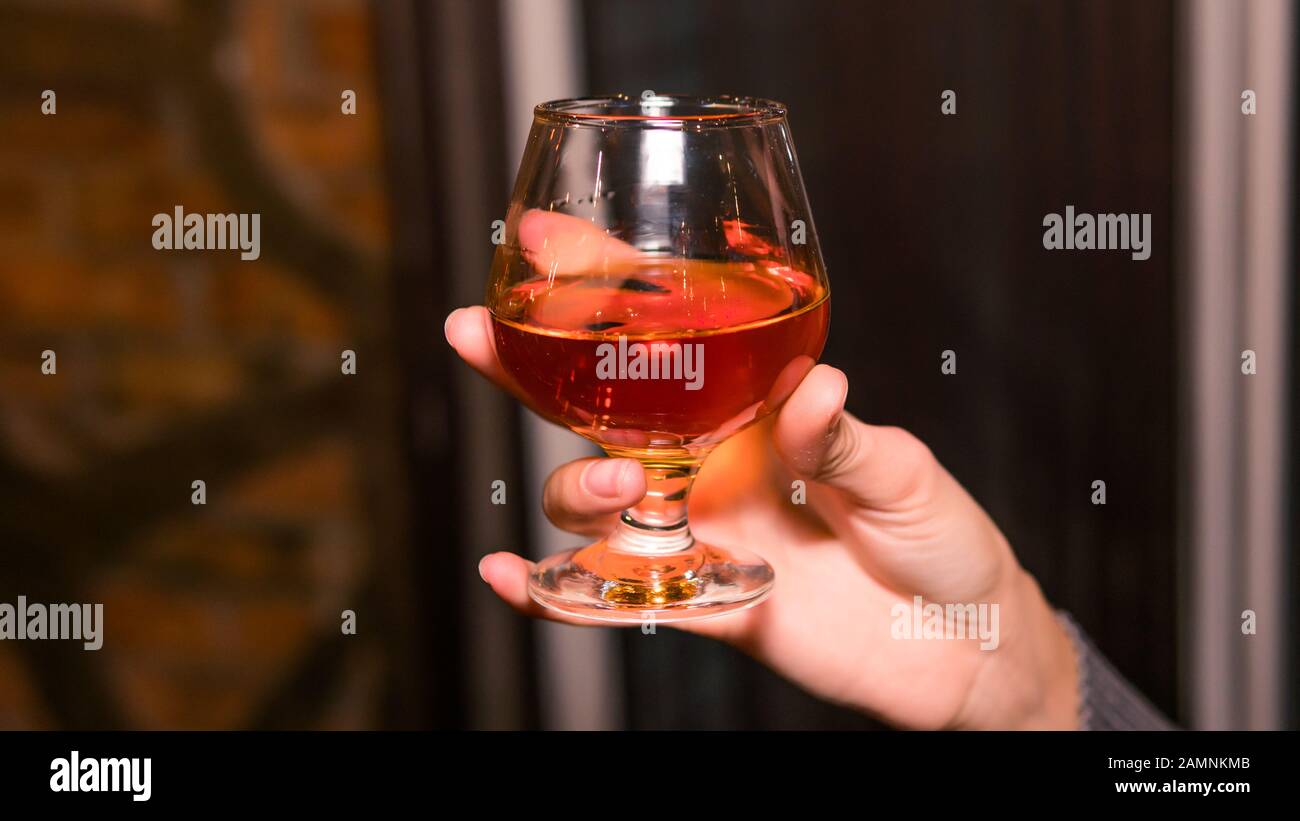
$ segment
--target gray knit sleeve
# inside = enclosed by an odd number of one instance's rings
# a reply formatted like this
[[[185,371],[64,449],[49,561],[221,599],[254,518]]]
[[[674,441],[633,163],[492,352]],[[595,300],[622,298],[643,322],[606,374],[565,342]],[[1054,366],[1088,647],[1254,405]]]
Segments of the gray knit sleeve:
[[[1067,613],[1058,610],[1057,616],[1071,639],[1078,663],[1080,706],[1080,730],[1168,730],[1177,729],[1157,709],[1120,674],[1094,646],[1083,631]]]

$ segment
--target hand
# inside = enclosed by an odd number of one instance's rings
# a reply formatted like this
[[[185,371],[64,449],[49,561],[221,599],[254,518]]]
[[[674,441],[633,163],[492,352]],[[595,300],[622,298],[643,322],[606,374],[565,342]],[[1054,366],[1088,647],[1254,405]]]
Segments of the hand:
[[[766,602],[740,613],[675,626],[732,643],[818,696],[857,708],[899,726],[918,728],[1067,728],[1077,726],[1076,664],[1070,642],[1032,578],[1018,565],[1006,540],[988,516],[918,440],[900,429],[865,425],[844,411],[848,380],[838,370],[822,365],[808,372],[776,415],[724,442],[704,464],[691,499],[691,524],[696,537],[723,547],[742,546],[762,555],[776,571],[776,586]],[[618,512],[641,500],[646,489],[640,464],[626,459],[584,459],[557,469],[543,492],[545,512],[557,526],[595,539],[612,531]],[[540,273],[598,270],[606,260],[635,255],[637,250],[581,218],[534,209],[521,215],[516,234],[524,255]],[[899,613],[910,616],[916,595],[928,603],[998,605],[997,649],[981,649],[979,639],[896,639],[891,630]],[[506,390],[516,391],[496,355],[488,311],[480,307],[453,311],[446,323],[447,338],[465,361]],[[568,620],[532,601],[526,590],[533,563],[507,552],[484,557],[479,572],[499,596],[520,612],[542,618]],[[791,503],[791,481],[804,478],[808,505]]]
[[[899,429],[866,425],[843,410],[848,388],[843,372],[820,364],[806,376],[778,413],[721,445],[704,465],[691,500],[691,528],[703,541],[744,547],[762,555],[774,567],[777,583],[768,600],[755,608],[719,618],[673,626],[733,644],[816,695],[861,710],[897,726],[913,728],[1076,728],[1077,720],[1076,664],[1070,642],[1033,579],[1021,568],[996,525],[918,439]],[[639,464],[626,459],[585,459],[560,467],[549,478],[544,495],[545,512],[557,526],[591,538],[610,532],[618,512],[640,500],[646,490]],[[979,639],[895,639],[891,631],[899,605],[910,615],[915,595],[927,602],[999,605],[997,649],[981,650]],[[511,385],[496,356],[487,310],[478,306],[452,312],[445,325],[448,340],[466,362],[504,388]],[[516,610],[534,617],[567,620],[531,601],[526,589],[532,563],[512,553],[492,553],[482,560],[479,572],[496,593]],[[791,480],[806,480],[807,506],[791,504]]]

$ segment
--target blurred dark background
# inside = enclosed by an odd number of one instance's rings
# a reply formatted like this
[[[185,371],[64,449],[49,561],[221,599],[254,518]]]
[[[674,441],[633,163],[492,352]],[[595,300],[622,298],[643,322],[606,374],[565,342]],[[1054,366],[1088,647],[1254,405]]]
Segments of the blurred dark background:
[[[504,610],[477,579],[477,558],[503,546],[537,553],[555,540],[537,520],[536,479],[573,449],[467,373],[441,339],[448,311],[481,300],[491,253],[491,221],[502,217],[534,97],[623,92],[740,93],[785,101],[836,298],[825,360],[848,372],[855,415],[915,431],[991,514],[1054,605],[1070,611],[1120,670],[1172,718],[1194,726],[1294,726],[1295,642],[1283,639],[1295,578],[1294,521],[1271,536],[1273,645],[1263,681],[1233,648],[1237,621],[1204,639],[1195,614],[1250,608],[1259,565],[1235,541],[1198,539],[1197,311],[1194,263],[1196,143],[1189,131],[1194,6],[1170,2],[749,2],[602,0],[187,2],[116,0],[99,4],[6,2],[0,5],[0,119],[0,600],[104,601],[108,636],[97,654],[58,641],[0,643],[0,727],[404,727],[859,728],[872,722],[807,696],[735,652],[692,636],[537,626]],[[189,212],[261,212],[262,259],[247,263],[226,252],[155,252],[149,219],[179,203]],[[1042,218],[1071,204],[1082,211],[1151,213],[1152,256],[1044,251]],[[1225,419],[1220,435],[1235,442],[1253,420],[1285,420],[1268,491],[1288,520],[1295,378],[1282,372],[1273,412]],[[1295,355],[1293,288],[1272,295],[1286,310],[1271,364]],[[1207,557],[1249,568],[1214,601]],[[1218,355],[1231,373],[1252,336],[1241,332]],[[1253,200],[1245,183],[1219,217],[1233,223]],[[494,478],[521,489],[503,509],[488,500]],[[1254,287],[1242,269],[1218,270],[1229,292]],[[341,636],[338,613],[356,610],[359,635]],[[39,372],[42,350],[58,351],[58,377]],[[1290,104],[1261,92],[1292,134]],[[57,89],[58,114],[41,115],[41,90]],[[192,480],[208,482],[208,504],[190,505]],[[957,116],[940,114],[942,90],[957,91]],[[957,351],[958,374],[940,374],[941,351]],[[1264,85],[1258,74],[1224,79],[1230,89]],[[357,352],[357,375],[340,374],[342,351]],[[1253,482],[1256,449],[1233,468]],[[340,113],[342,90],[356,91],[356,114]],[[1106,506],[1090,502],[1095,479],[1107,482]],[[1267,167],[1291,191],[1294,167]],[[1253,328],[1248,298],[1234,328]],[[1241,118],[1234,90],[1222,116]]]

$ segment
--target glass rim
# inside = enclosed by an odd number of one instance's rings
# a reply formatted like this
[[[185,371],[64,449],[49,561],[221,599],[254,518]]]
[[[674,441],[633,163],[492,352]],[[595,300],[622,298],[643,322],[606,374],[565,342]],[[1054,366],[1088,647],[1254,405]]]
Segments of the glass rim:
[[[758,97],[726,95],[653,94],[647,93],[635,98],[624,94],[579,97],[554,100],[538,104],[534,110],[535,120],[556,124],[613,127],[657,127],[666,128],[751,126],[781,120],[787,116],[787,107],[778,101]],[[671,113],[672,107],[684,108],[689,106],[694,113]],[[617,109],[626,108],[631,112],[639,106],[640,113],[620,113]]]

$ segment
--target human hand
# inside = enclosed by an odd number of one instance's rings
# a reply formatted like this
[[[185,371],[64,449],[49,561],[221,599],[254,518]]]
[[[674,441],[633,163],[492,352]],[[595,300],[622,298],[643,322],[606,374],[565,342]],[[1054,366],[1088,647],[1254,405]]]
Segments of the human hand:
[[[765,604],[735,614],[672,626],[731,643],[818,696],[863,710],[894,725],[916,728],[1070,728],[1078,725],[1075,663],[1069,641],[1033,579],[1021,568],[996,525],[918,439],[899,429],[866,425],[843,410],[848,384],[841,371],[819,364],[807,376],[775,416],[720,445],[701,472],[692,497],[691,528],[703,540],[723,546],[738,545],[762,555],[775,569],[777,585]],[[545,512],[558,527],[587,536],[607,535],[620,511],[639,501],[646,489],[639,463],[628,459],[584,459],[560,467],[549,477],[544,494]],[[895,607],[911,609],[916,595],[931,603],[998,604],[1000,633],[996,649],[982,650],[979,639],[909,640],[892,637]],[[447,339],[468,363],[501,385],[509,383],[495,355],[488,311],[478,306],[453,312],[446,324]],[[515,609],[530,616],[568,621],[531,600],[526,590],[532,563],[512,553],[494,553],[483,558],[479,572],[496,593]],[[807,507],[791,504],[788,492],[795,477],[807,481]]]
[[[729,642],[819,696],[863,710],[895,725],[917,728],[1064,728],[1077,726],[1076,664],[1070,641],[1032,578],[1020,567],[998,527],[920,441],[901,429],[866,425],[843,410],[849,384],[842,372],[822,364],[807,372],[777,413],[720,445],[703,466],[691,498],[690,526],[700,540],[723,547],[739,546],[761,555],[775,570],[777,586],[761,606],[713,619],[675,623],[674,627]],[[612,532],[618,513],[640,501],[647,490],[641,465],[630,459],[583,459],[558,468],[549,478],[544,493],[545,512],[559,528],[597,538]],[[535,210],[522,216],[517,232],[525,255],[538,270],[585,270],[635,250],[581,219]],[[894,638],[892,627],[899,613],[911,615],[915,596],[936,604],[998,605],[997,647],[983,650],[979,638],[937,640]],[[446,321],[447,339],[466,362],[503,388],[517,392],[497,356],[489,311],[477,306],[454,311]],[[479,564],[483,579],[515,610],[537,617],[579,623],[533,602],[526,589],[534,564],[512,553],[493,553]],[[790,502],[792,480],[806,480],[807,506]]]

